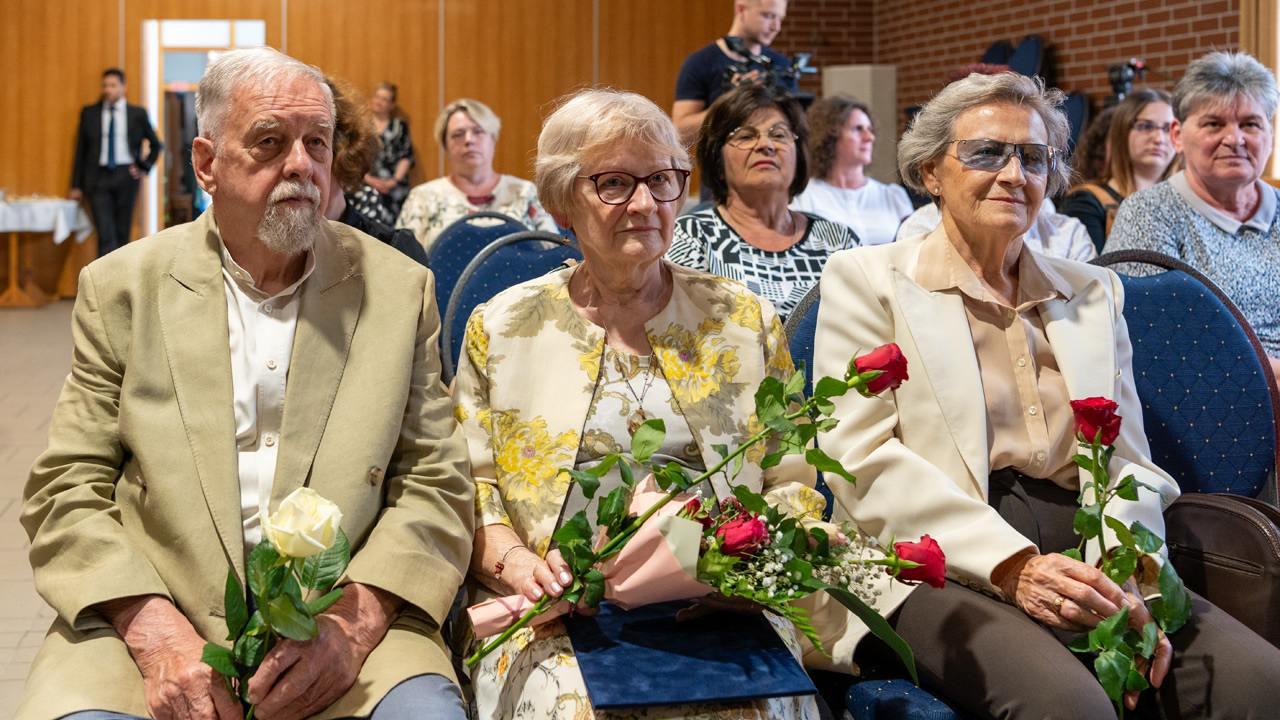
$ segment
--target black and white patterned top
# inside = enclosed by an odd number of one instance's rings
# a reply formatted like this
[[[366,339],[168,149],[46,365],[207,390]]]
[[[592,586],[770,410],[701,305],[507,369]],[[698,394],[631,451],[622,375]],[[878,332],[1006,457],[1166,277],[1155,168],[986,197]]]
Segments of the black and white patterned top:
[[[1241,310],[1269,356],[1280,357],[1280,265],[1280,191],[1258,180],[1262,201],[1254,216],[1242,223],[1209,205],[1191,189],[1183,171],[1157,185],[1130,195],[1121,205],[1104,249],[1108,252],[1131,249],[1152,250],[1181,260],[1196,268],[1221,288]],[[1139,266],[1118,266],[1117,271],[1132,274],[1150,274],[1160,271]]]
[[[828,257],[835,252],[862,244],[855,233],[846,226],[804,213],[809,222],[804,234],[795,245],[783,251],[766,251],[750,245],[727,223],[715,207],[677,218],[672,245],[665,256],[671,262],[742,282],[754,293],[772,302],[783,320],[810,288],[817,284]]]
[[[383,203],[377,190],[367,184],[362,183],[355,193],[345,195],[347,205],[360,215],[372,221],[393,227],[397,218]]]

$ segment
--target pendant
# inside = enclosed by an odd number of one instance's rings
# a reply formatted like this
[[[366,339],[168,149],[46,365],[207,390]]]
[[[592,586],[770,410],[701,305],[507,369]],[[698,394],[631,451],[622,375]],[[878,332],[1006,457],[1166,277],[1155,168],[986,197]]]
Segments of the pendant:
[[[642,408],[638,408],[630,414],[627,419],[627,425],[629,434],[634,435],[642,424],[649,419]]]

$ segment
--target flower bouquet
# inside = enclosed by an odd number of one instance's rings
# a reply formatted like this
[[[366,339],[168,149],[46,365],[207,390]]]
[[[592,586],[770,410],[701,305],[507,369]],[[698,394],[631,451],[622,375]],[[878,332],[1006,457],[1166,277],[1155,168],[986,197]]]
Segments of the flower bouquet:
[[[350,549],[347,537],[340,527],[342,514],[338,506],[306,487],[294,491],[281,502],[276,514],[260,513],[264,538],[249,554],[246,571],[248,583],[256,608],[251,615],[244,591],[233,568],[229,570],[225,590],[226,618],[230,648],[211,642],[205,645],[201,660],[223,675],[233,696],[247,703],[249,680],[272,647],[282,638],[305,641],[319,635],[315,616],[330,607],[342,597],[342,588],[332,588],[350,563]],[[254,709],[250,704],[245,720],[252,720]],[[303,589],[317,596],[307,601]]]
[[[916,670],[910,649],[872,607],[871,573],[888,572],[904,582],[926,581],[941,585],[944,561],[940,548],[927,536],[921,544],[892,543],[883,548],[847,524],[839,526],[784,514],[747,487],[731,483],[744,465],[744,454],[754,443],[776,440],[776,448],[760,460],[761,469],[776,466],[785,455],[800,454],[817,470],[853,483],[856,479],[818,447],[808,447],[817,435],[835,427],[833,398],[854,390],[867,397],[896,388],[907,378],[906,362],[896,345],[887,345],[849,362],[844,379],[821,378],[809,399],[802,396],[805,380],[802,367],[785,383],[767,376],[755,394],[756,418],[764,428],[733,450],[723,445],[713,447],[722,459],[696,478],[675,462],[664,465],[649,462],[666,435],[662,420],[647,420],[632,436],[630,456],[611,454],[592,470],[565,470],[592,500],[604,474],[616,465],[624,483],[597,502],[596,520],[602,534],[597,539],[584,511],[567,520],[553,536],[575,579],[558,601],[545,595],[534,604],[520,595],[492,600],[469,609],[478,638],[502,633],[466,660],[470,668],[525,626],[552,618],[578,605],[594,608],[606,599],[623,607],[702,596],[716,590],[726,596],[746,598],[791,621],[821,650],[821,643],[805,611],[790,603],[823,590],[851,611],[898,653],[914,679]],[[687,494],[690,489],[724,471],[734,494],[721,500],[718,509]],[[637,468],[653,477],[637,484]]]
[[[1158,492],[1129,474],[1113,485],[1108,468],[1123,419],[1116,412],[1118,404],[1105,398],[1095,397],[1071,402],[1078,442],[1090,455],[1078,454],[1073,458],[1077,465],[1091,474],[1091,479],[1083,484],[1080,493],[1081,506],[1075,515],[1074,526],[1081,539],[1079,547],[1068,550],[1063,554],[1083,562],[1083,550],[1088,540],[1097,540],[1101,549],[1100,570],[1115,583],[1122,584],[1135,575],[1142,557],[1157,554],[1164,543],[1160,537],[1136,520],[1129,526],[1106,513],[1108,503],[1116,499],[1137,501],[1139,488]],[[1095,672],[1106,693],[1116,704],[1119,718],[1124,718],[1123,696],[1126,691],[1139,691],[1149,688],[1149,683],[1138,665],[1140,659],[1151,660],[1161,633],[1171,633],[1182,627],[1190,617],[1191,598],[1171,562],[1160,563],[1157,583],[1160,596],[1146,603],[1154,622],[1147,622],[1141,632],[1129,628],[1129,610],[1128,605],[1068,646],[1077,653],[1097,653],[1094,663]],[[1103,525],[1115,532],[1118,546],[1108,550],[1103,540]]]

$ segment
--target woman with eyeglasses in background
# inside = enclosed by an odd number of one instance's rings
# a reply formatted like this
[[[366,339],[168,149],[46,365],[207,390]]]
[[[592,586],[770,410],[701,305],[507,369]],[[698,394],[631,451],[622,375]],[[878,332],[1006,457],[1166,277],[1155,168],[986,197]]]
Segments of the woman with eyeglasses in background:
[[[785,318],[809,289],[818,282],[827,258],[834,252],[861,244],[852,230],[846,226],[789,208],[789,204],[808,184],[808,126],[799,101],[765,85],[747,84],[722,95],[707,111],[695,149],[702,182],[710,188],[716,206],[677,218],[674,239],[666,257],[675,263],[736,280],[774,304],[779,315]]]
[[[979,718],[1114,718],[1117,711],[1088,666],[1064,644],[1127,606],[1129,628],[1143,630],[1161,560],[1143,556],[1132,576],[1117,584],[1097,569],[1098,542],[1088,543],[1081,562],[1062,553],[1080,544],[1073,530],[1081,487],[1093,478],[1072,462],[1077,448],[1071,401],[1100,396],[1116,401],[1123,420],[1108,467],[1112,478],[1133,477],[1144,484],[1134,500],[1112,500],[1106,513],[1128,526],[1138,520],[1158,538],[1164,534],[1163,508],[1179,496],[1177,484],[1151,460],[1134,383],[1120,279],[1108,269],[1029,251],[1022,241],[1045,196],[1064,187],[1071,172],[1060,160],[1069,133],[1060,90],[1045,90],[1040,80],[1008,72],[990,76],[972,75],[945,88],[921,110],[898,146],[899,174],[916,193],[932,195],[943,220],[932,233],[837,254],[827,264],[815,337],[815,376],[842,376],[851,355],[892,341],[900,345],[912,379],[876,401],[850,395],[835,399],[837,425],[819,441],[859,482],[831,482],[834,498],[860,528],[881,538],[931,535],[946,551],[946,587],[894,585],[876,606],[914,651],[922,684]],[[1126,707],[1142,718],[1240,718],[1273,716],[1280,697],[1280,650],[1193,593],[1191,619],[1178,633],[1156,637],[1153,662],[1138,667],[1157,690],[1125,693]],[[853,658],[864,670],[887,648],[872,637],[858,645]]]
[[[1108,236],[1120,203],[1131,194],[1165,180],[1177,170],[1177,156],[1170,137],[1171,125],[1174,119],[1170,94],[1162,90],[1144,89],[1131,93],[1115,107],[1107,135],[1108,158],[1105,172],[1098,179],[1080,184],[1071,190],[1059,205],[1059,212],[1079,219],[1087,229],[1094,244],[1100,253]]]

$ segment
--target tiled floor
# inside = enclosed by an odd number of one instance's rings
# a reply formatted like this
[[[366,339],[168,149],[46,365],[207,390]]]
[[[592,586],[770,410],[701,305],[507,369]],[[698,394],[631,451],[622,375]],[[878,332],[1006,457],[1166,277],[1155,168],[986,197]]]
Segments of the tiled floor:
[[[28,541],[17,520],[23,485],[32,462],[45,447],[49,422],[56,399],[71,365],[72,342],[70,328],[72,301],[67,300],[35,310],[0,309],[0,718],[13,716],[27,671],[54,613],[36,593],[27,556]]]

